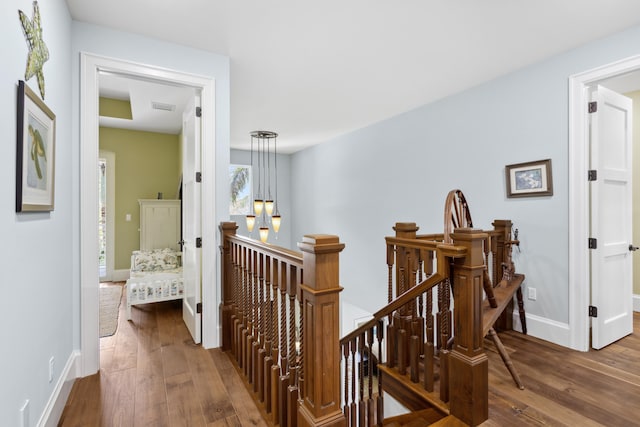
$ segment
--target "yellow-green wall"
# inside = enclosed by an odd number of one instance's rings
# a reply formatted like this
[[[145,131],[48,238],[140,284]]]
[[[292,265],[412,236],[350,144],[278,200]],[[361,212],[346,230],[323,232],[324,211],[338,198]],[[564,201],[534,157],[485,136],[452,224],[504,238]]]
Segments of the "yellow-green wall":
[[[632,167],[633,173],[633,180],[632,184],[633,192],[633,245],[640,245],[640,91],[635,91],[630,93],[624,94],[633,100],[633,137],[633,163]],[[633,289],[633,294],[640,294],[640,257],[636,254],[633,258],[633,276],[634,280]]]
[[[118,118],[132,120],[131,104],[129,100],[121,100],[109,98],[99,97],[99,115],[101,116]]]
[[[132,251],[139,249],[139,233],[140,223],[138,199],[155,199],[160,191],[164,199],[176,198],[179,185],[180,173],[179,135],[175,135],[119,129],[100,127],[99,140],[100,149],[113,152],[116,156],[115,187],[115,207],[114,211],[115,221],[115,255],[114,266],[115,270],[130,268],[130,256]],[[131,214],[131,221],[125,221],[126,214]]]

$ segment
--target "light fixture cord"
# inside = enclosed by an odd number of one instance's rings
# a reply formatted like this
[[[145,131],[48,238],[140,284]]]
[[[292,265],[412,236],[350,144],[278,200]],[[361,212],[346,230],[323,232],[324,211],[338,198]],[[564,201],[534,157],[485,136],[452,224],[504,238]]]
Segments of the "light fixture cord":
[[[277,161],[277,137],[274,137],[274,153],[275,185],[275,192],[274,211],[276,215],[279,215],[278,208],[278,182]]]
[[[252,135],[251,140],[251,146],[250,159],[251,169],[253,169],[253,146],[254,138]],[[256,213],[254,213],[253,203],[250,203],[251,207],[251,213],[252,215]],[[251,174],[252,176],[251,178],[253,179],[253,174]],[[251,184],[253,184],[252,182]]]
[[[271,176],[270,169],[270,146],[269,137],[266,137],[267,147],[267,167],[268,169],[266,173],[268,177],[268,195],[267,200],[271,200],[272,199],[271,195],[270,180]]]

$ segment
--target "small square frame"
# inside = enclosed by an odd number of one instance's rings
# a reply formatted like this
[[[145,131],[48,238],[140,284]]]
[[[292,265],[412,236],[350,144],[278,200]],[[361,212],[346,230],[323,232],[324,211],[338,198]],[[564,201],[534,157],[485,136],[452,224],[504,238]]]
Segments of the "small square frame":
[[[56,116],[35,93],[21,80],[18,85],[17,108],[17,145],[16,168],[16,212],[45,212],[54,210],[55,170],[55,138]]]
[[[551,159],[534,161],[509,165],[505,166],[507,198],[553,196],[553,189]]]

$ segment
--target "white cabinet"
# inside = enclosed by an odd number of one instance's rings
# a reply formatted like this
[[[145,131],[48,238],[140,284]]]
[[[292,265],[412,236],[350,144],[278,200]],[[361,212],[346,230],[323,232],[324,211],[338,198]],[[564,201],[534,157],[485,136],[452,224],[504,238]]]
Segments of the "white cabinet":
[[[140,250],[147,250],[169,248],[179,252],[180,248],[178,243],[181,235],[180,231],[181,227],[180,222],[180,200],[152,199],[140,199]]]

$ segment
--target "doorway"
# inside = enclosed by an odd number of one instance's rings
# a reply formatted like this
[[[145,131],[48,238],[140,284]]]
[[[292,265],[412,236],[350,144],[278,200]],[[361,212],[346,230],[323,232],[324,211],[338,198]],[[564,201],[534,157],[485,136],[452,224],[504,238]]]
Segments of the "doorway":
[[[80,182],[81,199],[80,204],[80,281],[81,285],[80,294],[80,357],[79,376],[95,374],[99,368],[98,311],[99,296],[98,239],[98,218],[96,214],[98,203],[98,176],[96,169],[98,159],[98,79],[101,72],[124,74],[134,78],[151,79],[173,85],[191,87],[200,91],[203,114],[202,121],[202,211],[214,212],[215,200],[215,121],[215,87],[213,79],[131,62],[82,53],[81,58],[81,102],[80,121],[81,125]],[[212,220],[202,224],[202,293],[203,347],[210,348],[218,345],[217,301],[218,297],[214,283],[217,258],[215,226]]]
[[[591,276],[590,251],[587,239],[590,232],[590,183],[587,178],[590,162],[589,141],[590,133],[587,107],[593,87],[608,80],[640,71],[640,56],[607,65],[569,77],[569,245],[569,313],[570,331],[569,344],[571,348],[582,351],[588,351],[590,347],[590,322],[589,309],[591,298]],[[635,88],[640,89],[639,82]]]

